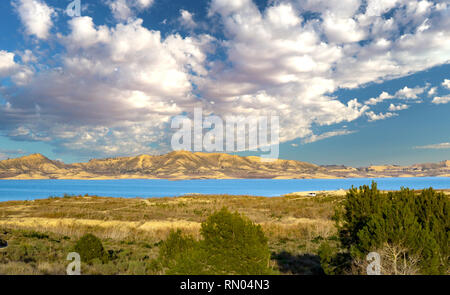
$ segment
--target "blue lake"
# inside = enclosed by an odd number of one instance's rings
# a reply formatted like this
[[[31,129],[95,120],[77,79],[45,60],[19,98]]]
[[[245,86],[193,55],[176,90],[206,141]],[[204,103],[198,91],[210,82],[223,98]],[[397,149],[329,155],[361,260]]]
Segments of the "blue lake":
[[[385,190],[396,190],[402,187],[408,187],[412,189],[420,189],[432,187],[436,189],[450,189],[450,177],[419,177],[417,178],[375,178],[371,179],[363,178],[341,179],[300,179],[280,180],[266,179],[198,180],[181,180],[177,181],[161,180],[128,179],[116,180],[0,180],[0,201],[19,200],[28,200],[44,198],[51,196],[62,196],[66,194],[83,194],[114,197],[155,197],[178,196],[191,193],[212,194],[222,194],[268,196],[278,196],[293,192],[306,191],[328,190],[349,189],[352,185],[357,186],[365,184],[370,184],[373,180],[377,182],[380,189]]]

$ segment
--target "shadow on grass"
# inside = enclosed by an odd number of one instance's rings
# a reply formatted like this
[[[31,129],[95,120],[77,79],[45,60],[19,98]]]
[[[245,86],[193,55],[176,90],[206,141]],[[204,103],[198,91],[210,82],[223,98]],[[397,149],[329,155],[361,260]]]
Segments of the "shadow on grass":
[[[285,251],[277,253],[272,253],[272,259],[276,259],[279,269],[282,274],[307,275],[325,275],[324,271],[320,263],[320,256],[310,254],[294,255]]]

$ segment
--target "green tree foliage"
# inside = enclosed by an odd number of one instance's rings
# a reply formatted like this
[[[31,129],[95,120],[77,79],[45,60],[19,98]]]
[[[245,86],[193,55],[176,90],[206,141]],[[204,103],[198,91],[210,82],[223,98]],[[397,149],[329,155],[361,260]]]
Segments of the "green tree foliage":
[[[266,274],[269,268],[270,254],[268,246],[268,241],[263,232],[260,225],[255,225],[252,221],[238,213],[231,213],[225,209],[222,210],[212,215],[202,224],[201,233],[204,239],[201,244],[208,252],[208,264],[213,266],[215,274],[250,274],[257,275]]]
[[[336,274],[336,269],[338,269],[334,266],[334,262],[336,255],[336,251],[335,249],[331,247],[329,243],[326,242],[321,244],[318,250],[318,254],[320,258],[320,262],[323,270],[325,274],[330,275]]]
[[[75,245],[74,251],[80,254],[81,260],[83,262],[90,263],[93,259],[98,259],[103,262],[105,262],[108,260],[108,256],[103,247],[101,240],[94,235],[90,234],[86,234],[80,238]]]
[[[416,267],[419,273],[426,274],[445,274],[448,270],[449,250],[448,246],[449,238],[449,199],[442,193],[438,193],[430,188],[419,193],[403,188],[398,192],[381,193],[377,188],[374,182],[371,187],[363,186],[358,189],[352,187],[346,197],[341,210],[336,212],[340,238],[343,247],[348,250],[352,258],[362,260],[370,251],[379,251],[385,264],[385,271],[394,274],[412,272],[412,266]],[[328,268],[331,263],[331,257],[324,260]]]
[[[161,245],[159,251],[159,259],[162,266],[168,270],[166,274],[204,274],[203,265],[196,260],[203,254],[199,246],[199,243],[190,236],[183,234],[181,230],[171,231],[168,237]]]
[[[254,224],[247,218],[242,216],[238,213],[231,213],[225,208],[210,216],[201,226],[201,234],[203,239],[196,241],[192,238],[184,235],[179,231],[171,233],[168,238],[161,247],[160,254],[160,260],[163,266],[167,268],[167,274],[227,274],[252,275],[269,274],[273,271],[269,268],[270,256],[267,240],[260,226]]]

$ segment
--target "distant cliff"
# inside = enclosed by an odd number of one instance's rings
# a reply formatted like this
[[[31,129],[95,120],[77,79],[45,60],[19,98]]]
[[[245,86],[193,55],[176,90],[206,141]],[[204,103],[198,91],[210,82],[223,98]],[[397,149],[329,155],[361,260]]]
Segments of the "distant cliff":
[[[215,179],[238,178],[275,178],[279,179],[302,178],[336,178],[359,177],[391,177],[450,176],[450,161],[444,161],[437,163],[418,164],[410,166],[372,166],[361,168],[356,168],[334,165],[320,166],[309,163],[291,160],[278,160],[271,162],[264,162],[258,157],[244,157],[220,153],[194,153],[183,151],[179,151],[157,156],[143,155],[132,157],[122,157],[102,159],[93,159],[86,163],[66,164],[62,162],[51,160],[40,154],[34,154],[19,158],[0,161],[0,179],[108,179],[131,178],[164,179],[199,179],[206,178]]]

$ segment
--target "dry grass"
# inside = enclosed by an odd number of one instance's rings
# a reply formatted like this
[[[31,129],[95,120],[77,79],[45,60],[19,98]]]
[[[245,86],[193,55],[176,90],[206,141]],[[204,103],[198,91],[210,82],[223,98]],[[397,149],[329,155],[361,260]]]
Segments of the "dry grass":
[[[101,238],[107,249],[120,253],[118,260],[105,264],[95,264],[85,267],[82,273],[103,274],[159,274],[159,270],[151,262],[157,255],[160,241],[165,239],[171,230],[179,228],[199,239],[200,224],[212,213],[224,207],[240,212],[261,225],[269,240],[269,246],[274,255],[273,265],[281,263],[277,257],[283,257],[283,261],[299,259],[304,254],[315,254],[321,241],[335,235],[335,228],[331,218],[335,205],[344,197],[323,194],[313,198],[293,196],[271,198],[243,196],[215,195],[199,195],[174,198],[137,199],[104,198],[95,196],[55,198],[31,201],[0,202],[0,239],[2,235],[2,229],[7,233],[4,239],[8,240],[9,246],[0,250],[0,274],[64,274],[67,263],[64,256],[69,252],[75,241],[85,233],[92,233]],[[291,268],[279,269],[285,273],[296,273]],[[34,253],[31,259],[26,255]]]
[[[268,198],[262,197],[219,195],[199,195],[174,198],[135,199],[107,198],[93,196],[79,197],[53,198],[41,200],[4,202],[0,203],[0,225],[18,229],[25,229],[46,231],[64,235],[78,237],[87,232],[92,232],[102,238],[119,240],[137,236],[151,236],[156,238],[163,239],[171,229],[179,228],[197,236],[201,223],[212,213],[226,207],[245,215],[253,221],[262,225],[268,236],[275,239],[286,238],[309,238],[313,235],[328,236],[334,233],[334,227],[331,218],[336,203],[343,197],[323,194],[313,198],[292,196]]]
[[[104,198],[92,196],[86,197],[77,197],[55,198],[41,200],[5,202],[0,203],[0,218],[25,217],[67,218],[126,221],[171,220],[184,220],[201,222],[205,216],[225,206],[234,211],[245,213],[248,217],[257,222],[271,221],[286,217],[322,219],[329,219],[334,202],[341,198],[323,195],[313,199],[305,197],[277,197],[271,198],[244,196],[216,195],[198,195],[175,198],[132,199],[112,198]]]

